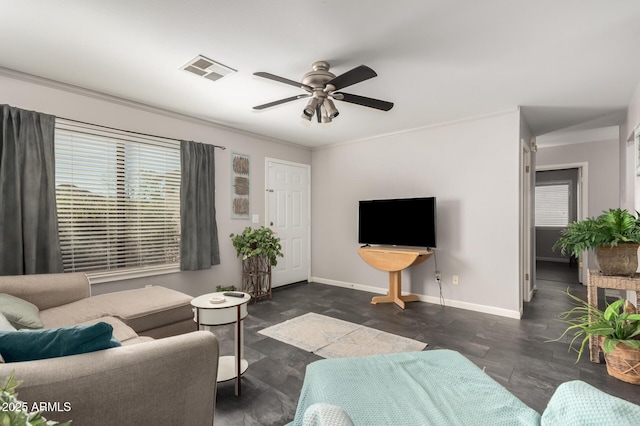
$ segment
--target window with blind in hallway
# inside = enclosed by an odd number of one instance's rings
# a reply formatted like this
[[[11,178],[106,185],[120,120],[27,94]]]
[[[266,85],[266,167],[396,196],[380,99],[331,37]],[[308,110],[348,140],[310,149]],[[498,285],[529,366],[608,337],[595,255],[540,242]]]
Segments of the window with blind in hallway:
[[[535,189],[535,227],[566,227],[569,222],[569,202],[570,190],[568,182],[559,184],[552,184],[538,185]]]
[[[83,272],[149,268],[179,263],[180,251],[180,148],[178,142],[123,132],[57,119],[55,136],[56,192],[60,241],[65,272]]]

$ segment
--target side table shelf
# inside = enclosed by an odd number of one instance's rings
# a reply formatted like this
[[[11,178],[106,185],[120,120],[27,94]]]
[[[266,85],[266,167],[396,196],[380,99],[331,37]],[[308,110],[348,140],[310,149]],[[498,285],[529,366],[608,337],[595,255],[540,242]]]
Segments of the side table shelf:
[[[218,292],[203,295],[195,298],[191,301],[194,312],[194,320],[198,325],[199,330],[211,329],[212,326],[218,326],[230,324],[234,324],[235,337],[234,356],[221,356],[219,360],[217,382],[221,382],[236,379],[235,393],[238,397],[241,393],[241,377],[248,367],[248,361],[243,358],[243,321],[248,315],[247,304],[251,300],[251,296],[245,293],[243,298],[232,297],[223,295],[224,292]],[[223,297],[227,300],[221,303],[211,303],[209,299]]]
[[[604,275],[599,271],[593,270],[589,270],[587,284],[587,288],[588,304],[596,308],[598,307],[598,288],[624,290],[632,290],[636,291],[636,306],[640,307],[640,274],[637,273],[633,276],[612,276]],[[601,349],[599,343],[599,339],[595,336],[590,336],[589,340],[590,356],[590,361],[600,363],[600,353]]]

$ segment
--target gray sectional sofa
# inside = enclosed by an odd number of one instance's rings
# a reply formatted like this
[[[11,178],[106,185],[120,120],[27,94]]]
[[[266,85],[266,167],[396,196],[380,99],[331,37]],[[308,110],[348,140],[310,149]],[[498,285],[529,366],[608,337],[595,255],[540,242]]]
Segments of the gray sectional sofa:
[[[139,424],[170,425],[183,424],[212,425],[214,413],[219,349],[216,337],[211,332],[197,331],[188,295],[162,287],[151,287],[105,294],[91,297],[89,281],[84,273],[19,276],[0,276],[0,291],[27,301],[37,306],[44,329],[102,322],[113,325],[113,335],[123,346],[83,354],[31,361],[15,362],[0,364],[0,381],[14,371],[16,379],[23,381],[17,390],[21,401],[32,403],[49,403],[53,410],[44,412],[46,419],[62,421],[72,419],[74,425],[90,425]]]

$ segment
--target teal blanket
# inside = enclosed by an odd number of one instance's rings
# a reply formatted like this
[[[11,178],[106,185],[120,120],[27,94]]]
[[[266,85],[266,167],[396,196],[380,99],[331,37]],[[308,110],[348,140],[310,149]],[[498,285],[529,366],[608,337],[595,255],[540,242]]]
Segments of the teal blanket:
[[[293,425],[302,426],[305,410],[315,403],[324,403],[341,407],[356,425],[490,425],[494,426],[539,425],[541,420],[540,415],[522,402],[461,354],[448,350],[431,350],[422,352],[414,352],[351,358],[330,359],[317,361],[308,366]]]

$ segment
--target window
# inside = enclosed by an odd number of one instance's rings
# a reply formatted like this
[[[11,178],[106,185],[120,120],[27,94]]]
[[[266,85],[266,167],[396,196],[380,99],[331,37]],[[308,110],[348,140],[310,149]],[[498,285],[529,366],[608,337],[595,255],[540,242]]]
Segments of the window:
[[[569,183],[553,184],[536,186],[535,193],[535,227],[567,227],[569,218]]]
[[[56,193],[60,241],[65,272],[111,271],[155,268],[179,262],[180,244],[180,144],[158,138],[134,135],[123,132],[57,119],[55,137]]]

